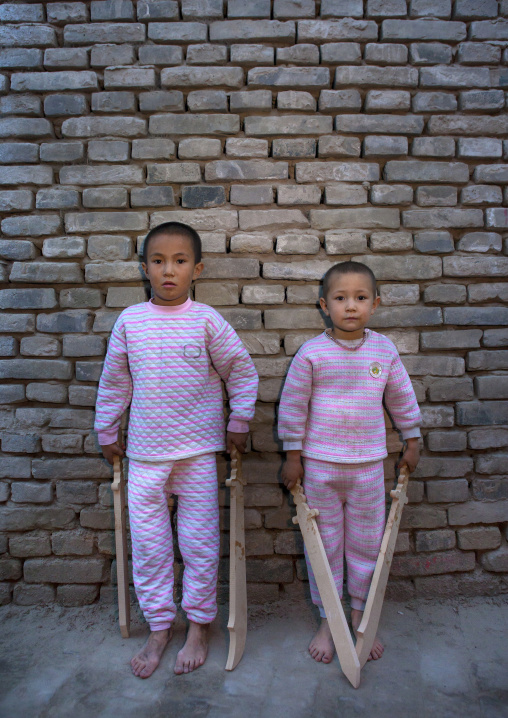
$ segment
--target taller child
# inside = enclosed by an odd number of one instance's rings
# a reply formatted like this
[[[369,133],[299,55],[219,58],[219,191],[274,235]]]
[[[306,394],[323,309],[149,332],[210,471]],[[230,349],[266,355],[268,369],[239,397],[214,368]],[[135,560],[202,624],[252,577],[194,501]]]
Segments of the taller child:
[[[187,612],[189,628],[185,644],[176,657],[175,674],[188,673],[204,663],[208,647],[208,626],[217,613],[216,588],[219,558],[219,515],[215,452],[236,446],[243,454],[256,401],[258,378],[252,361],[232,327],[212,307],[190,300],[188,291],[203,269],[200,238],[196,231],[183,223],[167,222],[151,230],[143,243],[142,266],[152,288],[153,299],[124,309],[113,328],[98,392],[95,426],[105,458],[112,464],[114,456],[125,455],[117,438],[121,416],[130,404],[127,451],[129,462],[128,492],[134,580],[137,597],[151,631],[146,644],[131,660],[132,672],[143,679],[152,675],[171,636],[171,628],[176,612],[173,596],[173,547],[167,495],[178,494],[178,542],[184,563],[182,608]],[[225,381],[231,409],[226,442],[221,381]]]
[[[413,471],[419,460],[418,440],[421,417],[411,383],[394,345],[388,338],[365,327],[379,303],[374,275],[366,265],[350,261],[333,266],[324,276],[321,308],[331,318],[332,329],[305,343],[294,358],[285,383],[279,410],[279,436],[283,441],[287,456],[282,475],[285,485],[290,489],[303,477],[308,504],[319,511],[317,522],[339,596],[342,597],[344,549],[348,573],[348,589],[351,599],[353,629],[357,629],[361,621],[384,530],[385,518],[385,497],[383,459],[387,457],[383,399],[407,446],[400,463]],[[312,601],[320,608],[321,624],[308,649],[315,660],[330,663],[335,648],[309,561],[307,561]],[[381,658],[384,646],[376,639],[369,659]]]

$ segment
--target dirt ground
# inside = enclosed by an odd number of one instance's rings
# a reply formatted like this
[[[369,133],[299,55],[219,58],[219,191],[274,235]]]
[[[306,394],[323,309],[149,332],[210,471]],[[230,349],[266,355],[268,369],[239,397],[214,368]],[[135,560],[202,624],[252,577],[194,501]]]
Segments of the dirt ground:
[[[11,605],[0,609],[1,630],[0,711],[1,718],[255,718],[345,718],[375,716],[394,718],[508,718],[508,597],[443,602],[415,601],[408,603],[385,603],[380,634],[387,648],[382,659],[364,666],[361,687],[355,691],[343,676],[336,658],[331,665],[317,664],[307,653],[307,645],[318,620],[308,604],[289,602],[251,610],[247,647],[242,661],[233,673],[224,671],[228,643],[226,609],[222,609],[212,631],[211,650],[205,666],[186,676],[175,676],[173,670],[176,653],[183,643],[185,630],[183,618],[177,621],[173,640],[154,676],[144,681],[131,675],[128,661],[145,637],[148,628],[135,614],[130,639],[121,639],[112,605],[97,605],[81,608],[27,608]]]

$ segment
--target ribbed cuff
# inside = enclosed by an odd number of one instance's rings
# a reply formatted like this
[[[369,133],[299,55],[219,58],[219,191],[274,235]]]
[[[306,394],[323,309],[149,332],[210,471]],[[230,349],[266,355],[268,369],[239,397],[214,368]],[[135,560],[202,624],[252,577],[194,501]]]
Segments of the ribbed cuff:
[[[230,419],[226,430],[235,433],[249,433],[249,422],[244,421],[235,419]]]
[[[420,428],[417,426],[407,429],[401,431],[401,432],[403,440],[409,439],[412,438],[419,438],[421,435]]]
[[[302,450],[303,446],[303,442],[302,440],[299,440],[295,441],[283,441],[283,451],[298,450]]]
[[[104,430],[97,432],[98,439],[99,445],[108,445],[118,442],[118,427],[115,428]]]

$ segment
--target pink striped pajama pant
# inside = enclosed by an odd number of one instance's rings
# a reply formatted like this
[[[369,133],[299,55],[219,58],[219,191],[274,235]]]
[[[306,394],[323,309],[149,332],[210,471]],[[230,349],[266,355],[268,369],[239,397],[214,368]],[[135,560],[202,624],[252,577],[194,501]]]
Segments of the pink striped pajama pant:
[[[216,460],[214,452],[175,461],[145,462],[130,459],[129,466],[128,499],[132,549],[134,584],[141,609],[152,630],[161,630],[170,627],[177,611],[173,597],[174,575],[173,539],[167,502],[169,494],[178,495],[178,542],[184,563],[182,607],[191,621],[202,624],[211,622],[217,613],[216,591],[219,557],[219,517]]]
[[[342,464],[304,458],[304,489],[308,505],[319,510],[317,522],[339,597],[342,597],[344,552],[347,565],[347,583],[352,607],[360,610],[364,608],[381,543],[385,525],[385,498],[383,461],[353,464]],[[306,555],[312,601],[319,608],[321,616],[325,616],[322,604],[310,563]]]

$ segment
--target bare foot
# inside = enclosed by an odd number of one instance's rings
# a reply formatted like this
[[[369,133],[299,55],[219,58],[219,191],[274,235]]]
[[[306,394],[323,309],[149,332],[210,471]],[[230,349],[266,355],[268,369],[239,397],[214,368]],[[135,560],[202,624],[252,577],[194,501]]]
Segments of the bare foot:
[[[333,641],[328,622],[326,618],[322,618],[320,626],[309,646],[309,653],[317,662],[330,663],[332,660],[335,650]]]
[[[174,670],[175,674],[184,674],[189,673],[203,665],[207,657],[209,637],[208,634],[209,624],[199,624],[189,620],[189,627],[186,641],[182,649],[178,652]]]
[[[155,670],[159,664],[160,660],[165,649],[172,636],[172,629],[166,629],[151,632],[145,645],[131,660],[131,666],[133,674],[141,678],[148,678]]]
[[[371,651],[367,660],[376,660],[382,657],[384,651],[384,647],[382,643],[376,637],[373,644]],[[354,633],[357,637],[357,630],[360,625],[363,617],[363,611],[356,609],[351,609],[351,621]]]

